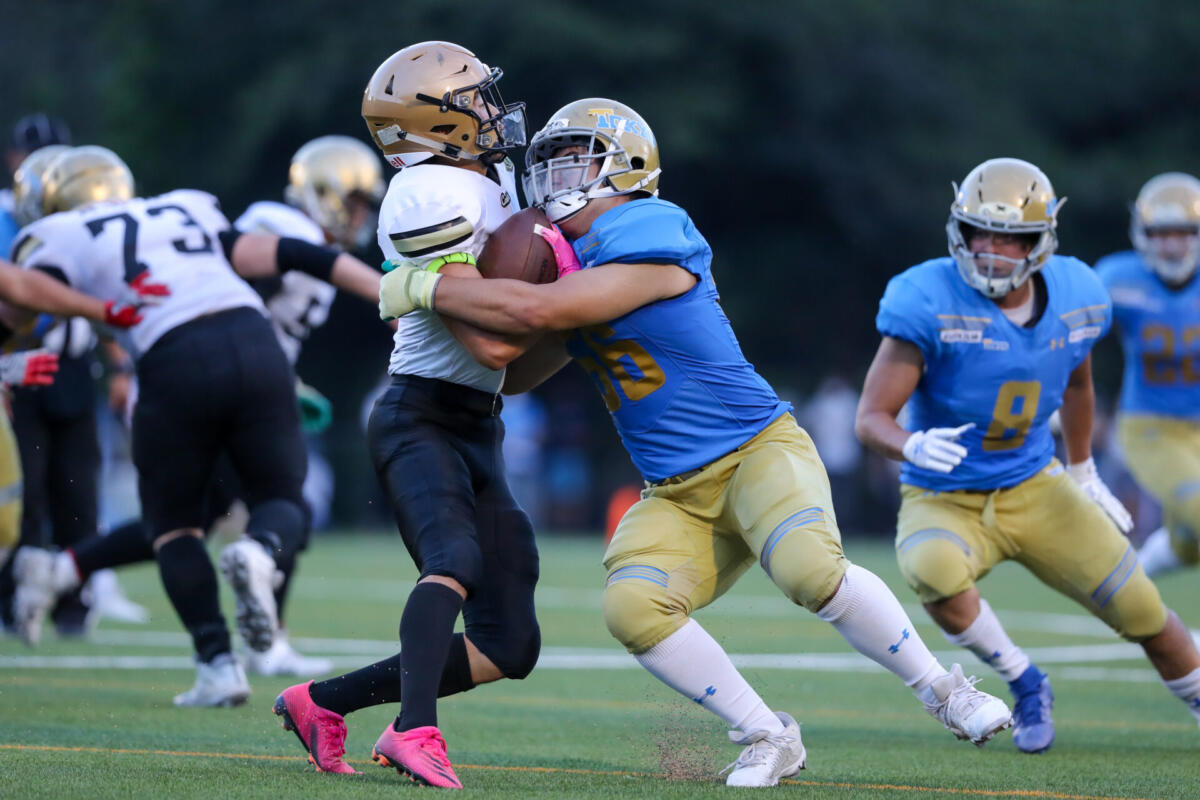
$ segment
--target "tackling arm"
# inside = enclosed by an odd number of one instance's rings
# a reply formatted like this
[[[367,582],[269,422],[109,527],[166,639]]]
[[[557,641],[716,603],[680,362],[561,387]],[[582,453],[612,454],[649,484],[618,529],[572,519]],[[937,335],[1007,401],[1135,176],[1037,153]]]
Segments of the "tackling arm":
[[[684,294],[696,284],[697,278],[679,266],[659,264],[608,264],[571,273],[552,283],[539,285],[508,279],[493,279],[483,282],[431,275],[403,264],[384,277],[380,299],[381,316],[398,316],[420,307],[431,308],[443,314],[470,322],[482,328],[503,333],[525,334],[549,330],[562,331],[609,321],[650,303]]]
[[[922,375],[924,364],[920,349],[909,341],[884,336],[868,371],[856,415],[855,432],[864,445],[891,459],[904,460],[903,448],[911,433],[898,426],[897,416],[916,388]]]
[[[537,342],[538,334],[515,335],[498,333],[482,329],[468,322],[441,314],[440,318],[450,332],[478,363],[490,369],[503,369]],[[483,280],[478,270],[470,264],[462,262],[447,262],[438,270],[443,276],[461,278],[467,280]]]

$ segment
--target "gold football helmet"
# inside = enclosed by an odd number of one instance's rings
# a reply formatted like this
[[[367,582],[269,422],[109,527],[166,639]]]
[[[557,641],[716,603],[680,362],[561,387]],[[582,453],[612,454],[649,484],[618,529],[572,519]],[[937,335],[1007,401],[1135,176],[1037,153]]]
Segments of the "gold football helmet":
[[[641,192],[657,196],[660,171],[659,153],[654,135],[647,123],[630,107],[616,101],[600,98],[589,98],[570,103],[554,113],[544,127],[533,136],[526,154],[525,194],[528,202],[543,209],[552,223],[564,220],[581,210],[592,198]],[[554,154],[567,147],[579,148],[581,152],[560,156]]]
[[[1036,271],[1042,268],[1057,248],[1057,214],[1067,199],[1058,199],[1047,176],[1031,163],[1016,158],[998,158],[986,161],[972,169],[960,185],[953,184],[955,195],[946,229],[950,253],[955,260],[964,281],[989,298],[998,298],[1019,287]],[[973,255],[967,242],[973,229],[1004,234],[1028,235],[1032,246],[1026,258],[1014,259],[992,253]]]
[[[385,189],[379,157],[367,144],[349,137],[332,135],[318,138],[302,146],[293,157],[289,170],[289,185],[284,189],[285,200],[305,213],[335,240],[346,246],[355,246],[359,227],[352,220],[352,198],[356,196],[369,205],[376,206],[382,199]]]
[[[100,146],[82,146],[73,148],[55,158],[47,168],[44,178],[43,197],[43,208],[46,214],[60,212],[96,202],[131,199],[134,195],[134,179],[127,165],[112,151]]]
[[[44,176],[51,162],[59,155],[71,149],[68,145],[48,145],[31,152],[21,163],[13,177],[13,196],[14,202],[13,215],[18,224],[23,227],[40,218],[46,213],[43,207],[44,193]]]
[[[436,155],[455,160],[466,159],[494,162],[502,159],[504,152],[526,144],[525,103],[505,104],[496,86],[503,73],[499,68],[489,68],[465,48],[448,42],[430,41],[409,46],[393,54],[379,66],[365,88],[361,111],[372,138],[393,167],[411,166]]]
[[[1140,190],[1132,211],[1130,238],[1146,266],[1168,284],[1177,285],[1187,282],[1196,271],[1200,260],[1200,180],[1188,174],[1171,172],[1152,177]]]

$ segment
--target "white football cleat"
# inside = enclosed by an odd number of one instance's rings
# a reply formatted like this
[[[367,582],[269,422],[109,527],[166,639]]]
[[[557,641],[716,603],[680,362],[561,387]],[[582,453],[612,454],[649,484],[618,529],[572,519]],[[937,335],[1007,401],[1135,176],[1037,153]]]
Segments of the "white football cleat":
[[[150,620],[150,613],[145,607],[129,599],[123,590],[113,570],[105,569],[94,573],[89,578],[86,591],[90,594],[90,605],[99,617],[125,622],[144,624]]]
[[[42,625],[46,616],[54,606],[59,596],[55,579],[56,554],[46,549],[26,546],[17,551],[14,562],[13,576],[15,587],[13,598],[13,617],[16,630],[21,639],[30,646],[37,645],[40,639]]]
[[[980,747],[998,733],[1012,725],[1011,711],[1002,700],[973,688],[978,679],[973,676],[965,678],[960,664],[954,664],[949,672],[933,681],[929,688],[935,696],[935,703],[924,703],[928,713],[943,724],[960,739],[967,739]]]
[[[180,707],[231,707],[240,705],[248,699],[251,690],[244,670],[231,653],[222,653],[208,663],[198,662],[196,681],[191,689],[174,697],[174,705]]]
[[[805,767],[806,751],[802,742],[799,725],[789,714],[776,711],[776,715],[784,726],[784,732],[777,734],[769,734],[764,730],[747,733],[732,731],[728,734],[734,744],[747,745],[736,761],[724,768],[720,774],[732,770],[726,780],[726,786],[745,787],[768,787],[777,785],[781,778],[793,776]]]
[[[270,648],[264,652],[250,651],[246,653],[246,666],[249,672],[267,676],[286,675],[312,677],[329,673],[333,670],[333,662],[328,658],[308,657],[300,654],[289,643],[286,631],[281,629],[277,633]]]
[[[261,543],[247,537],[243,537],[227,546],[222,550],[219,560],[220,570],[233,589],[236,599],[236,614],[238,630],[246,644],[253,650],[263,652],[269,650],[278,628],[277,613],[274,591],[277,571],[274,560]]]

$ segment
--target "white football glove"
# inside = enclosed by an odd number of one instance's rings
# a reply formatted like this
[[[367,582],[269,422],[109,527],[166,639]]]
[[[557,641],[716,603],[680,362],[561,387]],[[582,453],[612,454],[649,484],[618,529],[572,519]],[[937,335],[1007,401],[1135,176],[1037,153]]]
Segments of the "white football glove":
[[[1103,482],[1098,474],[1093,458],[1089,457],[1086,461],[1075,464],[1068,465],[1067,472],[1080,486],[1088,497],[1099,505],[1123,533],[1127,534],[1133,530],[1133,519],[1128,511]]]
[[[432,309],[434,291],[438,282],[442,276],[438,273],[431,273],[407,261],[387,261],[384,265],[385,274],[381,280],[379,306],[381,319],[388,320],[402,316],[419,308]]]
[[[951,472],[967,454],[967,449],[955,442],[961,435],[975,426],[973,422],[954,428],[934,428],[913,433],[906,441],[902,449],[905,459],[919,467],[945,474]]]

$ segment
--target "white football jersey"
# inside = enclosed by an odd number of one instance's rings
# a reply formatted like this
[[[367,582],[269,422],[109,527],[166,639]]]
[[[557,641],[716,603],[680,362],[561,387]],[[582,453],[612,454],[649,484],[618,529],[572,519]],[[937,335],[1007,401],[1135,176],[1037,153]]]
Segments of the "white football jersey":
[[[424,163],[401,170],[392,180],[379,213],[378,243],[387,259],[407,260],[423,266],[446,254],[466,252],[478,257],[489,235],[518,209],[514,168],[508,159],[495,167],[500,183],[465,168]],[[421,309],[399,318],[388,373],[435,378],[492,393],[498,392],[503,380],[505,370],[491,370],[479,364],[445,327],[437,313]]]
[[[237,307],[251,307],[266,312],[257,293],[236,274],[225,257],[217,233],[231,227],[212,194],[193,190],[179,190],[155,197],[94,204],[44,217],[21,230],[14,248],[14,260],[26,269],[39,268],[61,275],[74,289],[103,300],[118,300],[124,292],[127,282],[149,270],[149,281],[168,285],[171,294],[160,305],[143,307],[143,319],[128,332],[129,351],[137,358],[165,333],[198,317]]]
[[[283,274],[279,290],[264,297],[266,306],[277,336],[290,362],[295,365],[302,346],[313,330],[325,323],[337,291],[332,285],[305,273],[293,270]],[[258,232],[299,239],[321,246],[326,245],[326,237],[320,226],[298,209],[278,202],[263,201],[252,204],[234,223],[235,228],[245,233]]]

